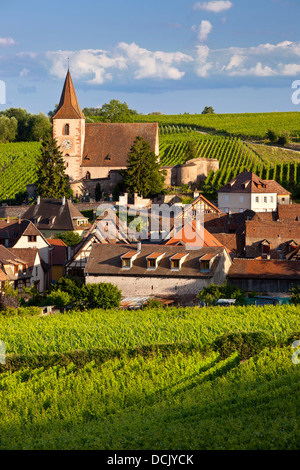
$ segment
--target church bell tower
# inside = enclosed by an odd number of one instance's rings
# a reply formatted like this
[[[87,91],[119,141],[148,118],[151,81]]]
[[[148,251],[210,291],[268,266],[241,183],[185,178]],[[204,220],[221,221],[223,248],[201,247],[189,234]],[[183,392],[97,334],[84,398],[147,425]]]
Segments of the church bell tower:
[[[58,108],[53,118],[53,137],[57,142],[63,154],[66,165],[66,173],[69,176],[70,182],[77,182],[81,180],[82,176],[81,164],[82,160],[85,136],[85,117],[79,106],[69,68],[68,70]]]

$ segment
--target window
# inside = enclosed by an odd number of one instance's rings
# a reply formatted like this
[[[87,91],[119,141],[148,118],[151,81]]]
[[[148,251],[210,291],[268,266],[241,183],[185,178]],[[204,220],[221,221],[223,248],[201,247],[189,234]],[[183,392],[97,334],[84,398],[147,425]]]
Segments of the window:
[[[225,195],[225,202],[228,202],[229,200],[229,196],[227,195]]]
[[[38,276],[38,269],[37,265],[35,269],[36,273],[36,276]]]
[[[122,260],[123,264],[123,267],[130,267],[130,259],[124,259]]]
[[[264,203],[267,203],[267,197],[264,197]]]
[[[270,196],[270,202],[273,203],[273,196]]]
[[[156,260],[154,259],[149,259],[148,262],[148,267],[151,268],[155,268],[156,266]]]
[[[88,181],[89,180],[91,179],[91,175],[89,171],[88,170],[85,177]]]
[[[65,124],[64,129],[64,133],[63,131],[64,135],[69,135],[70,131],[69,124]]]
[[[171,260],[171,268],[174,269],[179,269],[179,260]]]
[[[244,201],[244,196],[240,196],[240,202],[243,203]]]
[[[28,242],[36,242],[37,241],[37,237],[34,235],[29,235],[28,238]]]
[[[209,261],[207,260],[203,260],[205,261],[201,261],[201,271],[209,271],[210,267],[209,265]]]
[[[259,197],[256,197],[255,200],[256,203],[259,203]]]

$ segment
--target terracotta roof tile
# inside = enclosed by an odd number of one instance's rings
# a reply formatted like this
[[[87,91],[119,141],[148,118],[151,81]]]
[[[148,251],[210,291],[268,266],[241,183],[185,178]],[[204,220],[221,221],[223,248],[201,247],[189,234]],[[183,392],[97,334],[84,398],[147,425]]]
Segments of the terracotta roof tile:
[[[246,278],[265,279],[300,279],[300,261],[276,260],[273,259],[269,260],[235,259],[228,272],[228,277],[238,279]]]
[[[289,192],[274,180],[264,180],[260,178],[252,172],[242,172],[235,178],[229,182],[218,191],[220,193],[259,193],[276,193],[282,195],[290,195],[291,193]]]
[[[85,140],[82,163],[82,167],[107,167],[122,168],[127,166],[127,162],[128,154],[137,136],[141,136],[145,140],[149,142],[152,151],[156,150],[156,141],[158,133],[158,123],[86,123],[85,130]]]

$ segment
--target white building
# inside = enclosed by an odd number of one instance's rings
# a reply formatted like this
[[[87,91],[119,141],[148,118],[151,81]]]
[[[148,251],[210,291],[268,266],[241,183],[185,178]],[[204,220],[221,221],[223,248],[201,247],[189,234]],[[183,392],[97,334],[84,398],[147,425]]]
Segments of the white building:
[[[223,187],[218,192],[218,206],[221,211],[225,213],[232,213],[243,212],[248,209],[257,212],[273,212],[277,210],[278,204],[290,204],[290,192],[289,192],[274,180],[263,180],[253,173],[249,172],[243,172]]]

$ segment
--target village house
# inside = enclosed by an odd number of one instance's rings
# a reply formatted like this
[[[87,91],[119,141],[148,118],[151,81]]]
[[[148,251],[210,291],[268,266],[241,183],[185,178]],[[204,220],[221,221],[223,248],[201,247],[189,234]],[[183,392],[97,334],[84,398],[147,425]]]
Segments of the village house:
[[[300,261],[272,259],[268,260],[260,259],[238,259],[234,259],[227,276],[229,283],[247,292],[274,293],[290,293],[293,286],[300,286]]]
[[[65,265],[65,274],[77,277],[83,277],[85,268],[93,245],[98,243],[105,244],[116,244],[114,243],[130,244],[131,242],[130,232],[117,215],[111,208],[107,207],[98,216],[93,224],[83,239],[74,249],[70,258]]]
[[[271,212],[276,211],[279,204],[289,204],[291,194],[277,182],[273,180],[263,180],[253,173],[248,171],[240,174],[235,178],[229,182],[218,191],[218,208],[225,213],[230,213],[243,212],[248,209],[257,212]]]
[[[46,239],[54,238],[59,233],[70,231],[78,233],[80,235],[84,235],[91,226],[87,217],[84,217],[72,202],[64,197],[61,199],[42,199],[38,197],[36,204],[29,206],[23,217],[31,221],[40,232],[44,235]]]
[[[25,250],[26,259],[35,260],[34,264],[30,263],[28,265],[37,267],[40,262],[41,267],[38,270],[38,274],[34,276],[34,281],[40,290],[50,285],[51,281],[51,253],[52,247],[42,234],[34,225],[31,221],[22,219],[12,220],[8,218],[5,220],[0,220],[0,245],[10,249]],[[38,250],[38,257],[36,254],[36,250]],[[33,250],[31,254],[28,250]],[[18,255],[22,258],[22,254]],[[35,268],[34,272],[37,272]]]
[[[32,274],[26,261],[15,254],[10,250],[1,245],[0,246],[0,269],[1,291],[6,283],[10,284],[15,289],[22,291],[24,287],[30,287]]]
[[[68,259],[68,248],[66,244],[60,239],[48,239],[47,242],[51,245],[52,249],[51,256],[51,281],[55,282],[65,275],[65,265]]]
[[[179,245],[158,245],[138,243],[130,246],[116,244],[112,245],[94,244],[91,251],[85,270],[85,280],[86,284],[93,283],[109,282],[115,285],[121,290],[123,297],[128,297],[132,296],[141,297],[147,296],[174,299],[183,302],[194,299],[203,287],[213,284],[223,284],[231,264],[231,259],[226,249],[221,246],[209,247],[187,250],[185,246]]]
[[[43,262],[39,250],[36,248],[12,248],[8,250],[15,256],[26,262],[27,268],[27,272],[30,276],[29,286],[34,288],[39,292],[43,292],[50,287],[50,266]],[[21,286],[18,286],[19,291]],[[28,284],[25,286],[28,287]]]
[[[257,214],[250,220],[246,221],[245,226],[245,257],[250,258],[254,258],[263,257],[261,258],[283,259],[295,249],[300,243],[300,218],[295,214],[300,214],[299,205],[294,205],[278,206],[278,210],[271,213],[263,213]]]

